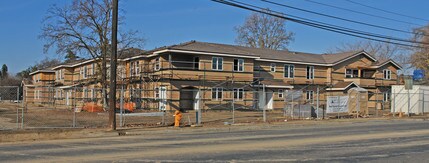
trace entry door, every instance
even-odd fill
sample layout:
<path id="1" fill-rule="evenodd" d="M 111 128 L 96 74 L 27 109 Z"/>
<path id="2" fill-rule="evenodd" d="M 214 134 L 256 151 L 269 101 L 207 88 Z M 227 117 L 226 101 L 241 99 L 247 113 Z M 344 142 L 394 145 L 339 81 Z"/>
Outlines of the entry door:
<path id="1" fill-rule="evenodd" d="M 200 92 L 197 90 L 195 90 L 194 93 L 194 101 L 193 99 L 194 103 L 193 101 L 194 106 L 194 110 L 200 110 L 200 99 L 199 95 L 200 97 Z"/>
<path id="2" fill-rule="evenodd" d="M 267 92 L 266 94 L 266 98 L 267 104 L 266 105 L 267 109 L 271 109 L 269 110 L 273 109 L 273 92 Z"/>
<path id="3" fill-rule="evenodd" d="M 66 96 L 66 105 L 70 105 L 71 91 L 69 91 L 71 90 L 67 91 Z"/>
<path id="4" fill-rule="evenodd" d="M 159 105 L 159 110 L 161 111 L 166 110 L 167 101 L 166 97 L 167 97 L 166 87 L 165 86 L 161 86 L 159 89 L 159 100 L 160 98 Z"/>

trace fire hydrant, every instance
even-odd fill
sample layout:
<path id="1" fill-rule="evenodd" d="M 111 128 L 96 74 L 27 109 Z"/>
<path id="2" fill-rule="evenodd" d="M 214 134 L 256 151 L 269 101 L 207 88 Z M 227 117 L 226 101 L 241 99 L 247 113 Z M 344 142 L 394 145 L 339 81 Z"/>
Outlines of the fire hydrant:
<path id="1" fill-rule="evenodd" d="M 180 122 L 182 118 L 182 113 L 178 110 L 176 110 L 174 115 L 175 117 L 175 124 L 174 125 L 175 127 L 179 127 L 180 126 Z"/>

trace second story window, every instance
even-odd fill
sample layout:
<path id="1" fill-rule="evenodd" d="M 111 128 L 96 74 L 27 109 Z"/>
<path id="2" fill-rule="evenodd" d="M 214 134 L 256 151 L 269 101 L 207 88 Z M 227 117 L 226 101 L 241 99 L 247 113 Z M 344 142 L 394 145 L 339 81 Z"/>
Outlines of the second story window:
<path id="1" fill-rule="evenodd" d="M 347 78 L 358 78 L 358 73 L 359 73 L 357 69 L 346 69 L 345 76 Z"/>
<path id="2" fill-rule="evenodd" d="M 384 69 L 383 72 L 383 79 L 385 79 L 390 80 L 391 78 L 391 71 L 387 69 Z"/>
<path id="3" fill-rule="evenodd" d="M 221 57 L 213 57 L 212 60 L 212 70 L 223 70 L 223 58 Z"/>
<path id="4" fill-rule="evenodd" d="M 87 66 L 84 66 L 83 70 L 84 70 L 83 74 L 83 78 L 86 79 L 87 77 L 88 71 Z"/>
<path id="5" fill-rule="evenodd" d="M 270 66 L 270 70 L 271 72 L 275 72 L 276 70 L 276 64 L 275 63 L 271 63 Z"/>
<path id="6" fill-rule="evenodd" d="M 154 67 L 155 71 L 159 71 L 161 67 L 161 64 L 160 57 L 157 57 L 155 60 L 155 66 Z"/>
<path id="7" fill-rule="evenodd" d="M 307 66 L 307 76 L 306 74 L 307 79 L 314 79 L 314 66 Z"/>
<path id="8" fill-rule="evenodd" d="M 215 87 L 213 88 L 212 89 L 212 99 L 215 100 L 221 100 L 222 98 L 223 90 L 224 89 L 219 87 Z"/>
<path id="9" fill-rule="evenodd" d="M 135 64 L 135 75 L 138 76 L 139 76 L 140 72 L 139 61 L 136 61 Z"/>
<path id="10" fill-rule="evenodd" d="M 134 62 L 130 62 L 130 76 L 133 76 L 134 72 Z"/>
<path id="11" fill-rule="evenodd" d="M 193 68 L 197 70 L 199 69 L 199 61 L 200 61 L 199 57 L 194 57 L 193 60 Z"/>
<path id="12" fill-rule="evenodd" d="M 284 67 L 284 77 L 287 78 L 294 78 L 294 65 L 289 65 L 285 64 Z"/>
<path id="13" fill-rule="evenodd" d="M 92 63 L 92 70 L 91 75 L 95 75 L 95 70 L 96 68 L 95 63 Z"/>
<path id="14" fill-rule="evenodd" d="M 234 61 L 233 70 L 237 72 L 243 72 L 244 70 L 244 60 L 242 59 L 234 59 Z"/>

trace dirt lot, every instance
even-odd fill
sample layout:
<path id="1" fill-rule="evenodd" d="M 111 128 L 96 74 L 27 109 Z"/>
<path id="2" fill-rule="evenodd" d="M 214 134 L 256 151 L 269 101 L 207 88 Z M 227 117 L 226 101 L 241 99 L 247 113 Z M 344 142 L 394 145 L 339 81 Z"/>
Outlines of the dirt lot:
<path id="1" fill-rule="evenodd" d="M 53 109 L 48 106 L 44 107 L 40 105 L 28 105 L 27 109 L 22 116 L 22 110 L 20 109 L 19 118 L 19 123 L 21 123 L 23 115 L 24 127 L 27 128 L 65 128 L 69 127 L 90 128 L 96 128 L 107 127 L 106 125 L 108 121 L 108 113 L 106 112 L 97 113 L 83 112 L 75 112 L 71 109 Z M 165 117 L 131 116 L 125 116 L 122 118 L 126 127 L 154 127 L 170 125 L 174 122 L 173 112 L 167 112 Z M 0 123 L 1 121 L 0 129 L 16 128 L 17 108 L 23 108 L 19 104 L 7 103 L 0 103 Z M 233 112 L 228 110 L 217 110 L 215 111 L 206 111 L 202 113 L 202 119 L 203 125 L 215 126 L 233 122 Z M 263 115 L 261 111 L 234 111 L 234 123 L 258 123 L 263 122 Z M 267 122 L 273 122 L 284 121 L 289 118 L 284 116 L 282 111 L 267 111 Z M 185 125 L 190 125 L 195 124 L 195 119 L 196 115 L 194 111 L 183 113 L 182 124 Z M 158 111 L 138 110 L 135 113 L 150 112 L 156 112 Z M 117 121 L 119 126 L 120 116 L 117 116 Z M 165 124 L 162 124 L 164 118 Z"/>

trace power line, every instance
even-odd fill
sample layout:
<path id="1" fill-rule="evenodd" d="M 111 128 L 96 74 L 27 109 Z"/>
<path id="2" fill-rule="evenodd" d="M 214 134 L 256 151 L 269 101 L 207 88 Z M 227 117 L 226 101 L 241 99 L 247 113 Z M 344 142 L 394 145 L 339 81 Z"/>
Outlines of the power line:
<path id="1" fill-rule="evenodd" d="M 360 3 L 350 0 L 345 0 L 348 2 L 362 6 L 376 10 L 382 11 L 383 12 L 392 14 L 405 17 L 424 21 L 429 21 L 429 19 L 426 19 L 413 16 L 403 14 L 391 11 L 386 10 L 384 9 L 378 8 L 363 4 L 364 3 Z"/>
<path id="2" fill-rule="evenodd" d="M 382 38 L 384 39 L 397 41 L 411 43 L 428 44 L 429 46 L 429 43 L 427 43 L 417 42 L 405 39 L 392 37 L 390 36 L 383 35 L 372 33 L 354 29 L 339 26 L 321 22 L 296 16 L 290 15 L 287 16 L 297 19 L 296 20 L 302 21 L 305 23 L 311 23 L 314 25 L 325 28 L 329 28 L 335 30 L 341 30 L 347 32 L 352 33 L 369 36 L 372 37 Z M 248 6 L 262 10 L 263 11 L 268 9 L 264 8 L 246 3 L 234 0 L 227 0 L 229 1 Z M 281 12 L 271 10 L 269 11 L 277 13 L 283 16 L 285 14 Z"/>
<path id="3" fill-rule="evenodd" d="M 375 35 L 370 35 L 372 34 L 358 32 L 340 28 L 338 28 L 326 25 L 311 22 L 297 19 L 284 16 L 285 14 L 280 12 L 274 12 L 279 13 L 280 13 L 280 15 L 276 14 L 273 14 L 273 12 L 262 11 L 266 9 L 252 5 L 241 2 L 239 2 L 232 0 L 227 1 L 223 0 L 211 0 L 218 3 L 220 3 L 225 4 L 231 6 L 248 10 L 260 13 L 269 15 L 287 20 L 301 24 L 314 27 L 317 28 L 326 30 L 342 34 L 370 40 L 382 42 L 399 45 L 404 46 L 419 48 L 421 48 L 421 46 L 414 45 L 410 44 L 400 43 L 401 42 L 417 43 L 422 44 L 428 44 L 426 43 L 422 43 L 405 40 L 399 40 L 401 41 L 399 42 L 394 42 L 386 40 L 382 40 L 385 39 L 390 39 L 394 40 L 395 39 L 390 38 L 386 38 Z M 248 7 L 245 6 L 249 6 L 254 7 L 252 8 Z M 262 10 L 253 9 L 258 8 Z M 237 3 L 232 3 L 235 2 Z M 379 39 L 382 38 L 384 39 Z"/>
<path id="4" fill-rule="evenodd" d="M 410 24 L 420 26 L 425 26 L 421 24 L 418 24 L 406 21 L 399 20 L 386 17 L 382 16 L 374 15 L 375 14 L 370 14 L 363 12 L 357 11 L 350 9 L 345 8 L 332 5 L 319 2 L 318 2 L 311 0 L 305 0 L 305 1 L 316 4 L 338 9 L 351 12 L 360 14 L 370 16 L 387 20 L 398 22 L 406 24 Z"/>
<path id="5" fill-rule="evenodd" d="M 411 34 L 415 34 L 415 33 L 403 30 L 391 28 L 389 27 L 376 25 L 359 21 L 352 20 L 335 16 L 330 15 L 304 9 L 284 4 L 274 2 L 267 0 L 261 0 L 261 1 L 279 6 L 280 6 L 297 10 L 305 12 L 310 13 L 317 15 L 323 16 L 340 20 L 354 23 L 364 25 L 378 28 L 383 29 L 399 32 L 404 33 Z M 428 34 L 427 36 L 429 36 Z"/>

